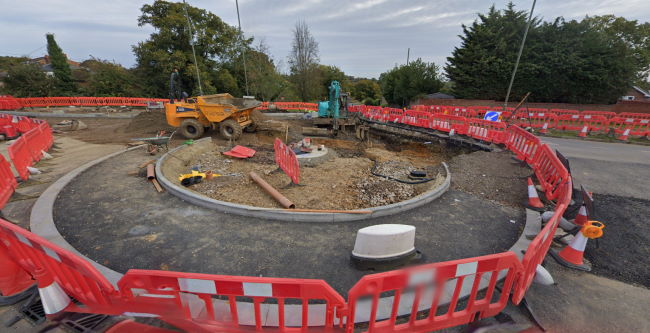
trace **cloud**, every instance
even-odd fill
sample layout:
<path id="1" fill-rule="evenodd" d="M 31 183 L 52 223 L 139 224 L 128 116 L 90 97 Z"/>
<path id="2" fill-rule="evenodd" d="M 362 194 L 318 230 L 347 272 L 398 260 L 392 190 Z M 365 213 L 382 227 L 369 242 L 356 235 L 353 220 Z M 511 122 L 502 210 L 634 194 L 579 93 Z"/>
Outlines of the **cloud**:
<path id="1" fill-rule="evenodd" d="M 364 0 L 354 1 L 332 0 L 239 0 L 242 28 L 247 36 L 265 39 L 275 59 L 284 61 L 290 50 L 293 26 L 297 20 L 304 19 L 319 44 L 321 62 L 337 66 L 351 76 L 378 77 L 380 73 L 406 61 L 406 49 L 411 48 L 411 59 L 419 58 L 444 66 L 446 58 L 460 42 L 457 35 L 461 33 L 461 23 L 470 24 L 476 17 L 476 13 L 486 12 L 493 2 L 498 9 L 504 8 L 509 0 L 435 0 Z M 147 39 L 152 30 L 151 26 L 137 27 L 137 21 L 142 5 L 153 1 L 111 0 L 90 0 L 73 2 L 69 0 L 36 0 L 24 1 L 0 0 L 0 46 L 0 55 L 14 55 L 25 54 L 45 45 L 45 33 L 55 33 L 57 40 L 66 53 L 74 60 L 85 60 L 89 55 L 118 62 L 131 67 L 136 62 L 130 46 Z M 650 16 L 650 7 L 645 0 L 546 0 L 537 2 L 535 14 L 547 20 L 560 16 L 570 19 L 578 19 L 587 15 L 611 14 L 648 22 Z M 190 5 L 206 9 L 220 17 L 228 24 L 237 26 L 235 0 L 187 0 Z M 518 10 L 529 10 L 533 0 L 514 1 Z M 31 56 L 40 56 L 45 51 L 41 48 Z"/>

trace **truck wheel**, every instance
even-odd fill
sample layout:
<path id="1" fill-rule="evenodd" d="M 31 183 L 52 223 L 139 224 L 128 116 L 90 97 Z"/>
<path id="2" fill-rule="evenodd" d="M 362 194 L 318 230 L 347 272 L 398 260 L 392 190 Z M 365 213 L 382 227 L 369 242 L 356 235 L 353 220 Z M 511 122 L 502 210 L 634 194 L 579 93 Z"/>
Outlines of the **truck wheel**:
<path id="1" fill-rule="evenodd" d="M 204 133 L 204 126 L 198 120 L 194 119 L 186 119 L 182 121 L 180 127 L 180 131 L 182 135 L 188 139 L 196 139 L 201 137 Z"/>
<path id="2" fill-rule="evenodd" d="M 247 133 L 252 133 L 256 132 L 258 125 L 254 123 L 251 123 L 242 130 Z"/>
<path id="3" fill-rule="evenodd" d="M 230 140 L 237 140 L 242 134 L 242 129 L 238 122 L 233 119 L 227 119 L 220 123 L 219 132 L 223 139 Z"/>

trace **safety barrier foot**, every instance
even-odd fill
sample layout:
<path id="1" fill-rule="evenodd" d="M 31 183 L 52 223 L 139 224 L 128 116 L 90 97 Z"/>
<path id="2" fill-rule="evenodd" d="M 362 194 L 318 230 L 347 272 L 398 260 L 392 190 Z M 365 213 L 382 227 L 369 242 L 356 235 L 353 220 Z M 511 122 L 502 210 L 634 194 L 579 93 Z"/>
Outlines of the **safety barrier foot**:
<path id="1" fill-rule="evenodd" d="M 300 187 L 304 187 L 307 185 L 301 184 L 297 184 L 291 181 L 286 185 L 282 187 L 282 189 L 286 189 Z"/>

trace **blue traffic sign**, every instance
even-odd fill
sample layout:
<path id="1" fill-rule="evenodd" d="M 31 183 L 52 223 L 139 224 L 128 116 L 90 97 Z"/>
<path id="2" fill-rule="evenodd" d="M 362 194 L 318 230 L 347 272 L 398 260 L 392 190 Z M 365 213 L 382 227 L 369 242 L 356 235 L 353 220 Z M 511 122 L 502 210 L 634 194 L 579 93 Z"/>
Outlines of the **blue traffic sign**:
<path id="1" fill-rule="evenodd" d="M 501 112 L 495 111 L 488 111 L 485 113 L 484 120 L 486 120 L 498 122 L 501 114 Z"/>

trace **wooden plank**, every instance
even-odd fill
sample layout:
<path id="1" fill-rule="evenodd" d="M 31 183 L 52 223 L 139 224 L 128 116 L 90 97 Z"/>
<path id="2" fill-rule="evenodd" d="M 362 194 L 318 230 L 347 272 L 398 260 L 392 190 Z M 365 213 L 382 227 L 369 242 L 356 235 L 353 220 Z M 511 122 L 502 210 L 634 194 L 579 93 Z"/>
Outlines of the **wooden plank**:
<path id="1" fill-rule="evenodd" d="M 157 191 L 160 193 L 164 191 L 162 187 L 160 185 L 156 179 L 151 179 L 151 181 Z"/>

